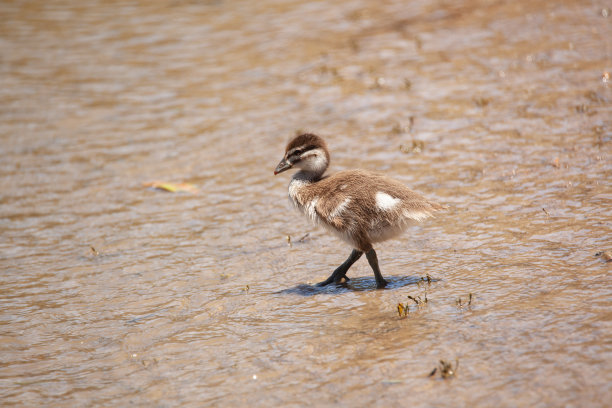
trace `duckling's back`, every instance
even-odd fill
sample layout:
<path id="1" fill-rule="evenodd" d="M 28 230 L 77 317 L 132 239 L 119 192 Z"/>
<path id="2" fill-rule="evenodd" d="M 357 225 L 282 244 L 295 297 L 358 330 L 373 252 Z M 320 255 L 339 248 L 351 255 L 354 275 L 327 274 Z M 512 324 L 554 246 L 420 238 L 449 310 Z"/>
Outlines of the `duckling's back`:
<path id="1" fill-rule="evenodd" d="M 290 197 L 294 204 L 314 222 L 322 225 L 355 248 L 365 251 L 371 249 L 371 244 L 393 238 L 405 230 L 410 224 L 424 220 L 445 207 L 428 199 L 397 181 L 376 173 L 360 170 L 349 170 L 340 172 L 316 181 L 293 179 L 290 185 Z"/>

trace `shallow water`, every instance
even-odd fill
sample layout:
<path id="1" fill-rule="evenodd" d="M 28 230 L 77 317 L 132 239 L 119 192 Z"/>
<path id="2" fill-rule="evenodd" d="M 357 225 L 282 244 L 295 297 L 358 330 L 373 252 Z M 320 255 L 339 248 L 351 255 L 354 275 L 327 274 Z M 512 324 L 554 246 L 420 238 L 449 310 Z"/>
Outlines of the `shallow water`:
<path id="1" fill-rule="evenodd" d="M 612 248 L 612 85 L 604 74 L 612 72 L 612 18 L 605 2 L 435 2 L 431 1 L 255 2 L 35 2 L 0 3 L 0 138 L 0 294 L 0 397 L 3 406 L 128 406 L 303 406 L 604 406 L 612 397 L 612 286 L 609 263 L 594 254 Z M 289 175 L 271 175 L 288 138 L 300 129 L 322 134 L 331 146 L 333 170 L 361 167 L 386 173 L 450 207 L 444 214 L 377 248 L 383 274 L 392 282 L 388 289 L 375 291 L 373 274 L 363 259 L 352 268 L 348 286 L 318 290 L 309 285 L 322 280 L 349 255 L 350 249 L 296 214 L 285 199 Z M 142 186 L 153 180 L 193 183 L 201 193 L 167 193 Z M 440 359 L 460 364 L 454 378 L 427 377 Z M 398 318 L 397 303 L 411 304 L 407 318 Z M 419 308 L 406 296 L 426 296 L 429 303 Z"/>

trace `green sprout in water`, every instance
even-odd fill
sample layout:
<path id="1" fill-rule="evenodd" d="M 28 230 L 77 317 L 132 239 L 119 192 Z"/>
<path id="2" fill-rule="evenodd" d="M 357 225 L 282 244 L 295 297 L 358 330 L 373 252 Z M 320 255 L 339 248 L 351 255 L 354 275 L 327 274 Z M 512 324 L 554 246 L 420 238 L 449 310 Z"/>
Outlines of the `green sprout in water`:
<path id="1" fill-rule="evenodd" d="M 473 294 L 469 292 L 468 301 L 467 303 L 463 303 L 462 299 L 460 297 L 456 300 L 456 304 L 460 309 L 464 307 L 470 307 L 472 302 L 473 296 Z"/>

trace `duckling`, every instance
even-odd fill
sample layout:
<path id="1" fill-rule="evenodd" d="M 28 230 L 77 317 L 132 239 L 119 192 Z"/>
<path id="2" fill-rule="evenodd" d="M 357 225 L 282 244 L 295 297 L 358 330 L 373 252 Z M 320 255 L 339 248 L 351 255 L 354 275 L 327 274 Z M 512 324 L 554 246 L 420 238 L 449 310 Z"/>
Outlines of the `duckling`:
<path id="1" fill-rule="evenodd" d="M 334 283 L 341 283 L 343 279 L 350 280 L 346 275 L 348 270 L 364 253 L 374 273 L 378 290 L 385 287 L 388 283 L 381 274 L 376 253 L 372 245 L 398 236 L 413 222 L 420 222 L 446 207 L 430 200 L 411 190 L 399 182 L 380 174 L 362 170 L 341 171 L 332 175 L 324 176 L 330 161 L 330 155 L 325 141 L 317 135 L 306 133 L 295 137 L 287 144 L 284 156 L 274 171 L 275 176 L 294 167 L 300 170 L 293 175 L 289 184 L 289 198 L 293 205 L 305 215 L 316 225 L 320 225 L 353 247 L 348 258 L 324 281 L 320 282 L 316 286 L 324 286 Z"/>

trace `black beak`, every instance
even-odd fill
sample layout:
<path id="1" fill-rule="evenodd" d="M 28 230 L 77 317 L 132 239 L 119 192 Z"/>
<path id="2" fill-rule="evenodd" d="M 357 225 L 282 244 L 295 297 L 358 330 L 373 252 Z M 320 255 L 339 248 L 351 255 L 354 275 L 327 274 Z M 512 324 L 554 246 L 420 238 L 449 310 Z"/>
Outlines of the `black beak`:
<path id="1" fill-rule="evenodd" d="M 292 164 L 284 158 L 279 162 L 279 163 L 274 171 L 274 175 L 276 175 L 289 169 L 292 168 Z"/>

